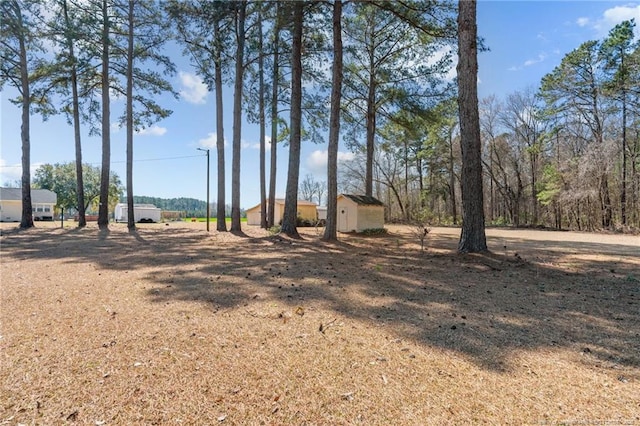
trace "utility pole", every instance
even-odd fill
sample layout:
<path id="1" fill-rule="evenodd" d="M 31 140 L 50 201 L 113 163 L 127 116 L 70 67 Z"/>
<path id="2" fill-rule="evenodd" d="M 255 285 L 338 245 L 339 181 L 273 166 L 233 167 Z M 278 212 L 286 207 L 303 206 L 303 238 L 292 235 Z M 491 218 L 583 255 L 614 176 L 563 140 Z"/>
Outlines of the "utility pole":
<path id="1" fill-rule="evenodd" d="M 207 162 L 207 183 L 206 188 L 207 186 L 206 209 L 206 229 L 208 233 L 210 230 L 210 200 L 209 196 L 210 192 L 210 149 L 197 148 L 197 150 L 206 152 Z"/>

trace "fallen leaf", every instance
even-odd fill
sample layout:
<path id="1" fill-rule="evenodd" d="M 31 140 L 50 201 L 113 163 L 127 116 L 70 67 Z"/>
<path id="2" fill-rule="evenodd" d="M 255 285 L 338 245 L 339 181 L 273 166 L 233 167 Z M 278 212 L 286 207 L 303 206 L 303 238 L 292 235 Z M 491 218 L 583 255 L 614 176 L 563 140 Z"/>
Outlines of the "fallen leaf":
<path id="1" fill-rule="evenodd" d="M 354 392 L 348 392 L 341 395 L 342 399 L 349 401 L 350 401 L 354 398 L 353 397 Z"/>

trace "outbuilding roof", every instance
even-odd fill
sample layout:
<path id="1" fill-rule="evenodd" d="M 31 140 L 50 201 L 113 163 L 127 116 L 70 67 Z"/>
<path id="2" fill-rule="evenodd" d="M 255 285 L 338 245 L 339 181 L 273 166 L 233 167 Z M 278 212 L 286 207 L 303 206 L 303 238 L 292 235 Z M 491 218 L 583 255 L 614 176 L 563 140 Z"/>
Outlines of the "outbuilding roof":
<path id="1" fill-rule="evenodd" d="M 52 204 L 56 204 L 57 200 L 57 194 L 49 190 L 43 189 L 31 189 L 32 204 L 33 203 Z M 22 188 L 0 188 L 0 200 L 7 201 L 22 201 Z"/>
<path id="2" fill-rule="evenodd" d="M 350 199 L 359 205 L 377 205 L 381 206 L 385 205 L 382 202 L 375 198 L 371 196 L 362 195 L 348 194 L 340 194 Z"/>

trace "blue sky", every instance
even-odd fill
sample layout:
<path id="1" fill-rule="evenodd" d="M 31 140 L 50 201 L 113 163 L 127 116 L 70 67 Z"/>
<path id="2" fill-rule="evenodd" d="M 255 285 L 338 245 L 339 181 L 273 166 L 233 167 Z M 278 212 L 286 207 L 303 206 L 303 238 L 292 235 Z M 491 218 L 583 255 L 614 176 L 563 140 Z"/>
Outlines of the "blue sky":
<path id="1" fill-rule="evenodd" d="M 480 0 L 478 4 L 478 30 L 491 50 L 479 56 L 479 98 L 494 94 L 500 98 L 529 86 L 537 87 L 541 78 L 559 64 L 563 56 L 587 40 L 603 38 L 614 25 L 626 19 L 635 18 L 640 25 L 640 3 L 619 1 L 500 1 Z M 181 95 L 179 99 L 168 97 L 161 103 L 174 111 L 173 115 L 134 137 L 134 194 L 167 198 L 184 197 L 206 200 L 206 157 L 196 148 L 211 148 L 211 200 L 216 201 L 215 112 L 214 97 L 195 75 L 187 60 L 176 51 L 174 58 L 179 70 L 173 81 Z M 73 132 L 63 116 L 53 117 L 46 122 L 33 115 L 31 123 L 31 152 L 32 170 L 42 163 L 61 163 L 75 161 Z M 1 93 L 0 150 L 0 184 L 17 180 L 21 173 L 20 109 L 8 101 L 16 92 L 6 87 Z M 245 122 L 243 126 L 243 147 L 241 157 L 241 206 L 248 209 L 259 202 L 258 155 L 258 128 Z M 326 180 L 326 145 L 306 143 L 302 145 L 301 180 L 307 174 L 313 174 L 316 180 Z M 125 132 L 114 127 L 112 131 L 112 169 L 125 182 Z M 231 114 L 232 91 L 230 87 L 224 92 L 225 106 L 225 139 L 229 142 L 226 149 L 227 173 L 227 203 L 232 198 L 230 189 L 232 121 Z M 83 134 L 83 157 L 85 162 L 100 166 L 101 142 L 99 138 Z M 277 197 L 285 193 L 288 147 L 279 147 Z M 123 107 L 125 101 L 116 99 L 112 103 L 112 109 L 117 110 Z M 340 153 L 340 158 L 349 158 L 350 154 L 344 147 Z"/>

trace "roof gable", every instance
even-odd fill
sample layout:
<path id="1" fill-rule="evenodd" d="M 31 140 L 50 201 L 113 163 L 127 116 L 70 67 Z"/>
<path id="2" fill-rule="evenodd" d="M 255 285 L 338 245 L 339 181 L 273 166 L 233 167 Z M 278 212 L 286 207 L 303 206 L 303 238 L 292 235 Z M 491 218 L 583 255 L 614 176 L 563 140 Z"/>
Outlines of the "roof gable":
<path id="1" fill-rule="evenodd" d="M 32 204 L 33 203 L 56 204 L 57 200 L 57 194 L 49 190 L 43 189 L 31 189 Z M 0 188 L 0 200 L 5 201 L 22 201 L 22 188 Z"/>
<path id="2" fill-rule="evenodd" d="M 351 200 L 357 204 L 361 205 L 385 206 L 382 202 L 377 199 L 373 197 L 364 195 L 346 194 L 340 194 L 343 196 Z"/>

